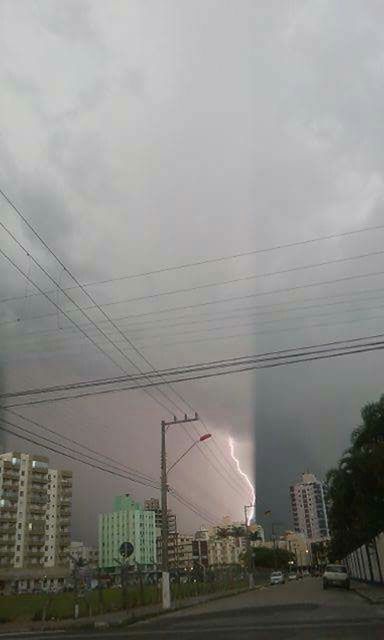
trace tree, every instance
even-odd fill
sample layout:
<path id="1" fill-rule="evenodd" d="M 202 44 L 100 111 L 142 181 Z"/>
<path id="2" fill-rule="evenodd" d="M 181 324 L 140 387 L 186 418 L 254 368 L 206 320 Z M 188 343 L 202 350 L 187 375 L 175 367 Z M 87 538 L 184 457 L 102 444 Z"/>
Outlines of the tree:
<path id="1" fill-rule="evenodd" d="M 366 404 L 361 410 L 362 424 L 351 433 L 351 446 L 343 455 L 337 467 L 328 472 L 326 480 L 326 497 L 331 535 L 330 560 L 341 559 L 351 551 L 362 544 L 367 542 L 379 532 L 384 529 L 384 394 L 379 401 Z"/>
<path id="2" fill-rule="evenodd" d="M 287 550 L 279 548 L 274 550 L 267 547 L 257 547 L 246 551 L 241 554 L 240 560 L 243 566 L 249 569 L 250 567 L 255 568 L 274 568 L 275 566 L 280 569 L 287 569 L 290 562 L 294 561 L 295 557 L 293 553 Z"/>

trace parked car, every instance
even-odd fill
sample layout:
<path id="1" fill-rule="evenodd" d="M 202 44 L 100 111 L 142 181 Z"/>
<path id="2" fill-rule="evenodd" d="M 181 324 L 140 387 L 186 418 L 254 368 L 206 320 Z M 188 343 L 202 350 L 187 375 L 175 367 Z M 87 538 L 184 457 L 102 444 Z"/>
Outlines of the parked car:
<path id="1" fill-rule="evenodd" d="M 331 586 L 339 586 L 349 590 L 350 586 L 350 580 L 347 569 L 344 565 L 339 565 L 336 564 L 332 565 L 327 565 L 324 572 L 323 577 L 323 588 L 326 589 Z"/>
<path id="2" fill-rule="evenodd" d="M 297 574 L 292 572 L 288 574 L 288 580 L 291 581 L 296 580 L 297 578 Z"/>
<path id="3" fill-rule="evenodd" d="M 282 584 L 286 583 L 285 582 L 284 574 L 280 571 L 275 571 L 271 573 L 270 578 L 270 585 Z"/>
<path id="4" fill-rule="evenodd" d="M 303 573 L 303 577 L 308 577 L 310 576 L 310 572 L 307 570 L 306 569 Z"/>

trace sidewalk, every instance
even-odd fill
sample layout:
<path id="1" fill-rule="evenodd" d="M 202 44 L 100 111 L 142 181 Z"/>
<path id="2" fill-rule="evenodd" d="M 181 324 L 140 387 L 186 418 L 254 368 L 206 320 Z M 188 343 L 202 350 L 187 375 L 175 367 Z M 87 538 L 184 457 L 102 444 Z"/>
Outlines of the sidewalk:
<path id="1" fill-rule="evenodd" d="M 353 580 L 351 584 L 351 588 L 361 597 L 368 601 L 372 604 L 384 604 L 384 586 L 356 581 Z"/>
<path id="2" fill-rule="evenodd" d="M 89 617 L 84 617 L 77 619 L 49 620 L 44 623 L 40 621 L 20 621 L 12 623 L 0 624 L 0 634 L 19 633 L 30 631 L 40 632 L 45 631 L 54 630 L 58 631 L 76 628 L 78 629 L 112 627 L 131 623 L 154 616 L 163 614 L 162 609 L 160 604 L 135 607 L 128 611 L 112 612 L 100 615 Z M 184 599 L 173 602 L 171 611 L 195 606 L 211 600 L 224 598 L 242 593 L 250 590 L 245 587 L 244 588 L 208 594 Z M 261 585 L 256 585 L 255 589 L 259 589 Z"/>

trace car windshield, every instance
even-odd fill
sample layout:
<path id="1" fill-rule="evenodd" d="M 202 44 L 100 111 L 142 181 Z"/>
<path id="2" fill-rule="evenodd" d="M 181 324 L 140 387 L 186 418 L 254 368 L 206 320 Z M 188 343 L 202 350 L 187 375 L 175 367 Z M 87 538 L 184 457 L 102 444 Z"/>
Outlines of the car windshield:
<path id="1" fill-rule="evenodd" d="M 347 573 L 347 570 L 345 566 L 337 565 L 328 565 L 326 568 L 326 572 L 341 573 Z"/>
<path id="2" fill-rule="evenodd" d="M 0 0 L 0 635 L 17 636 L 23 627 L 70 631 L 83 626 L 108 629 L 99 637 L 112 638 L 115 621 L 155 617 L 127 633 L 130 638 L 204 640 L 215 634 L 227 640 L 271 638 L 366 640 L 384 633 L 384 0 Z"/>

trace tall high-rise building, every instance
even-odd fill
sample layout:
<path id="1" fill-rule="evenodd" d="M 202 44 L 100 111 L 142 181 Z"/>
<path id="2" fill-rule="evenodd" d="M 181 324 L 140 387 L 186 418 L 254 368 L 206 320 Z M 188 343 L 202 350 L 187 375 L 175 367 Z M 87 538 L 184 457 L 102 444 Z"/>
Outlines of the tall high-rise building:
<path id="1" fill-rule="evenodd" d="M 155 515 L 156 539 L 157 559 L 158 566 L 161 566 L 162 562 L 162 540 L 161 536 L 162 518 L 162 512 L 159 500 L 156 498 L 151 498 L 144 501 L 144 510 L 153 512 Z M 168 563 L 170 568 L 177 566 L 178 550 L 178 538 L 176 514 L 175 514 L 170 510 L 168 510 Z"/>
<path id="2" fill-rule="evenodd" d="M 134 551 L 130 559 L 132 564 L 137 563 L 143 566 L 151 567 L 156 564 L 156 541 L 155 512 L 144 509 L 141 504 L 135 501 L 127 494 L 115 497 L 113 512 L 99 515 L 98 531 L 99 551 L 99 566 L 105 569 L 119 567 L 120 549 L 122 543 L 129 542 L 133 545 Z"/>
<path id="3" fill-rule="evenodd" d="M 72 472 L 50 469 L 48 458 L 19 452 L 11 452 L 0 455 L 0 570 L 16 571 L 16 576 L 29 569 L 31 575 L 37 575 L 47 568 L 69 569 L 69 557 L 72 487 Z"/>
<path id="4" fill-rule="evenodd" d="M 152 498 L 145 500 L 144 505 L 145 510 L 149 511 L 153 511 L 155 514 L 155 523 L 160 535 L 161 531 L 162 517 L 162 512 L 159 500 L 156 498 Z M 176 515 L 172 511 L 168 509 L 168 535 L 176 534 L 177 530 L 177 524 Z"/>
<path id="5" fill-rule="evenodd" d="M 303 533 L 310 542 L 315 542 L 325 540 L 329 538 L 329 532 L 325 501 L 324 496 L 323 484 L 312 474 L 307 472 L 302 475 L 302 481 L 290 487 L 290 493 L 292 512 L 295 532 Z"/>

